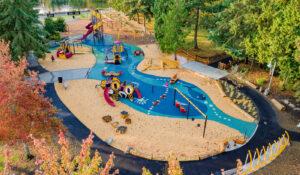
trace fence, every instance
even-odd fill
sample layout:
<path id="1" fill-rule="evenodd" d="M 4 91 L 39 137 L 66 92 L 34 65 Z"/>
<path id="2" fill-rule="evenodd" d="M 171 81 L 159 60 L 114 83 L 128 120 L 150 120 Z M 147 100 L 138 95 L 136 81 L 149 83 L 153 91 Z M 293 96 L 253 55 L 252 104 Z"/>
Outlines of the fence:
<path id="1" fill-rule="evenodd" d="M 287 131 L 285 131 L 283 135 L 279 137 L 277 141 L 274 141 L 274 143 L 269 143 L 267 147 L 263 146 L 261 150 L 260 151 L 257 147 L 253 153 L 249 150 L 247 155 L 245 161 L 244 165 L 238 171 L 239 167 L 237 169 L 229 170 L 224 173 L 227 175 L 236 174 L 241 175 L 245 175 L 250 174 L 265 166 L 270 163 L 280 155 L 286 148 L 290 143 L 290 139 L 289 135 Z"/>

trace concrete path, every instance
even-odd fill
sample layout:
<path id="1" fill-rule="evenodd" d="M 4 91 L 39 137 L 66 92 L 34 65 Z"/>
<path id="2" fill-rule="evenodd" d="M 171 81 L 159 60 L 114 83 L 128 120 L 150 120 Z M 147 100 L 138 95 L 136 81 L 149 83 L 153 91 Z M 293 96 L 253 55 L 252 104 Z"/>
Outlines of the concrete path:
<path id="1" fill-rule="evenodd" d="M 83 68 L 81 69 L 76 69 L 66 70 L 60 71 L 46 72 L 39 74 L 39 79 L 47 83 L 53 83 L 57 81 L 58 79 L 58 77 L 63 77 L 63 80 L 72 80 L 81 79 L 85 79 L 87 78 L 91 68 Z"/>

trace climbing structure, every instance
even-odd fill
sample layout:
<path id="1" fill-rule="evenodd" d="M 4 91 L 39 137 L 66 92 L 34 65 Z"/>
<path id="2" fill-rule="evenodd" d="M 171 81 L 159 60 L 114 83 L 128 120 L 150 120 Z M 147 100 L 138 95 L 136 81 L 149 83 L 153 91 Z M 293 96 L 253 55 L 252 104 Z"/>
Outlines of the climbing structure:
<path id="1" fill-rule="evenodd" d="M 92 32 L 93 34 L 93 40 L 95 45 L 98 42 L 103 40 L 103 23 L 102 16 L 100 12 L 96 10 L 92 10 L 91 13 L 91 22 L 85 28 L 89 30 L 80 38 L 81 41 L 86 39 Z"/>
<path id="2" fill-rule="evenodd" d="M 93 35 L 94 43 L 96 43 L 98 41 L 102 41 L 103 39 L 103 25 L 102 16 L 100 12 L 95 10 L 93 10 L 91 14 L 92 14 L 92 15 L 91 19 L 92 17 L 93 31 Z"/>

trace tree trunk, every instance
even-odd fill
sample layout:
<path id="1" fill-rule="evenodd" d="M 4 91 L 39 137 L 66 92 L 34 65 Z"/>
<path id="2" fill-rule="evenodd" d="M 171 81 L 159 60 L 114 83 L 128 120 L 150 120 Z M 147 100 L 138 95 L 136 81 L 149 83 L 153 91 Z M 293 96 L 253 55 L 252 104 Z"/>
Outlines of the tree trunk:
<path id="1" fill-rule="evenodd" d="M 144 34 L 146 34 L 146 19 L 145 15 L 143 15 L 144 21 L 143 26 L 144 24 Z"/>
<path id="2" fill-rule="evenodd" d="M 196 12 L 196 18 L 194 32 L 194 49 L 198 49 L 199 48 L 198 45 L 198 38 L 197 40 L 198 34 L 199 21 L 200 7 L 197 7 Z"/>
<path id="3" fill-rule="evenodd" d="M 270 78 L 268 86 L 265 90 L 264 93 L 264 95 L 268 95 L 271 87 L 272 81 L 274 74 L 274 73 L 276 66 L 277 63 L 275 61 L 273 67 L 271 67 L 270 74 Z"/>
<path id="4" fill-rule="evenodd" d="M 137 20 L 138 24 L 140 24 L 139 13 L 137 13 Z"/>
<path id="5" fill-rule="evenodd" d="M 35 157 L 31 154 L 29 147 L 27 143 L 23 142 L 23 146 L 26 158 L 26 160 L 31 160 Z"/>
<path id="6" fill-rule="evenodd" d="M 177 61 L 177 54 L 175 50 L 174 57 L 175 61 Z"/>

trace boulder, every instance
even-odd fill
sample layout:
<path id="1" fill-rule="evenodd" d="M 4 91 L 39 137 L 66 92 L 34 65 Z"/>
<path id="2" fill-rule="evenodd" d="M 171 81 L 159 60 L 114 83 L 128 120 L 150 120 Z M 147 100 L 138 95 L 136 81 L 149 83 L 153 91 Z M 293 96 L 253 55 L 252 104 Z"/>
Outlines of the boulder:
<path id="1" fill-rule="evenodd" d="M 110 115 L 106 115 L 102 117 L 103 121 L 107 123 L 111 122 L 112 121 L 112 117 Z"/>
<path id="2" fill-rule="evenodd" d="M 131 119 L 130 118 L 126 118 L 125 120 L 125 124 L 131 124 Z"/>
<path id="3" fill-rule="evenodd" d="M 116 133 L 122 134 L 125 134 L 127 130 L 127 127 L 125 126 L 119 126 L 118 128 L 117 126 Z"/>

